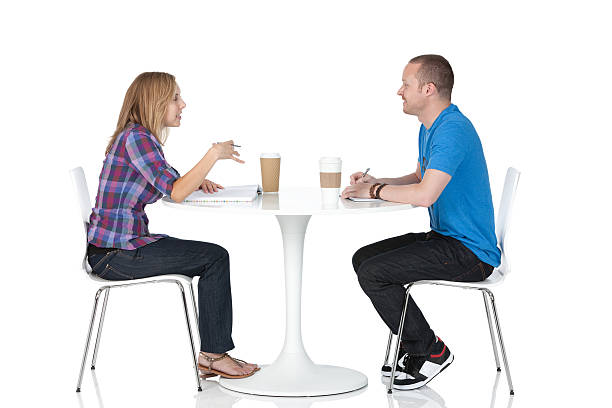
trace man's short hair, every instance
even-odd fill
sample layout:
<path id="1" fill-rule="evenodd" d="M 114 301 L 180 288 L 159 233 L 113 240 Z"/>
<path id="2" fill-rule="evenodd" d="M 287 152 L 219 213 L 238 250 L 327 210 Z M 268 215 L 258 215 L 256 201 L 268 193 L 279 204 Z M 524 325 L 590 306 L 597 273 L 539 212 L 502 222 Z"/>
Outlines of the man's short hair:
<path id="1" fill-rule="evenodd" d="M 427 54 L 429 55 L 421 55 L 413 58 L 408 62 L 421 65 L 416 75 L 420 87 L 428 83 L 433 83 L 435 86 L 440 96 L 450 100 L 453 86 L 454 84 L 454 75 L 451 67 L 448 61 L 443 57 L 439 55 Z"/>

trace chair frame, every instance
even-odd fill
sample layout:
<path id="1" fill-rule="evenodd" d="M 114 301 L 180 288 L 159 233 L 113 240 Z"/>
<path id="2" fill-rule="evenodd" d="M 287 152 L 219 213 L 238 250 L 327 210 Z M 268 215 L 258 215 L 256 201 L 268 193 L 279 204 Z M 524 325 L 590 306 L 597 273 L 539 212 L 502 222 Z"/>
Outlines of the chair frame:
<path id="1" fill-rule="evenodd" d="M 192 306 L 196 324 L 199 320 L 198 312 L 195 300 L 192 277 L 177 274 L 156 276 L 147 278 L 129 280 L 111 281 L 103 279 L 93 274 L 87 259 L 86 249 L 82 263 L 82 268 L 92 280 L 101 284 L 95 294 L 93 307 L 77 384 L 76 392 L 80 392 L 86 362 L 97 312 L 100 295 L 104 292 L 104 298 L 98 323 L 98 327 L 90 369 L 95 370 L 110 290 L 116 288 L 123 288 L 146 284 L 159 283 L 177 284 L 180 294 L 189 338 L 196 382 L 198 391 L 202 391 L 201 381 L 198 371 L 196 351 L 189 314 L 187 300 L 185 296 L 185 286 L 189 287 Z M 84 225 L 85 235 L 85 248 L 87 244 L 88 217 L 91 210 L 91 203 L 84 172 L 81 166 L 69 171 L 74 184 L 76 194 L 80 204 L 81 216 Z"/>
<path id="2" fill-rule="evenodd" d="M 438 280 L 425 280 L 408 283 L 405 287 L 406 291 L 402 314 L 399 324 L 390 381 L 388 387 L 388 394 L 393 393 L 393 384 L 397 365 L 399 360 L 400 340 L 402 336 L 409 295 L 413 286 L 422 285 L 434 285 L 481 291 L 483 297 L 497 371 L 501 371 L 496 339 L 491 316 L 491 308 L 496 328 L 497 336 L 503 359 L 510 395 L 514 395 L 514 389 L 497 310 L 493 293 L 488 287 L 500 285 L 510 271 L 509 263 L 505 249 L 505 241 L 516 190 L 520 176 L 520 172 L 513 168 L 508 168 L 498 216 L 498 228 L 496 232 L 497 239 L 500 245 L 502 254 L 502 264 L 494 270 L 490 277 L 486 281 L 469 283 Z M 386 353 L 383 365 L 388 364 L 388 359 L 390 354 L 393 332 L 390 330 Z"/>

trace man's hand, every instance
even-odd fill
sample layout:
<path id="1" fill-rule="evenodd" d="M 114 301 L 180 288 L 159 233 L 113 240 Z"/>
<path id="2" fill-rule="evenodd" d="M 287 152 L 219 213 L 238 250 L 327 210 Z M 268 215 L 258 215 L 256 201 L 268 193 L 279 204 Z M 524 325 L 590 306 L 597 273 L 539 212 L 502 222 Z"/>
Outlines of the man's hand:
<path id="1" fill-rule="evenodd" d="M 371 183 L 359 182 L 346 187 L 340 196 L 343 198 L 355 197 L 360 198 L 370 198 L 369 192 L 372 185 Z"/>
<path id="2" fill-rule="evenodd" d="M 353 185 L 359 183 L 373 183 L 375 179 L 374 177 L 368 174 L 364 177 L 364 173 L 362 172 L 355 172 L 357 173 L 353 173 L 350 177 L 350 184 Z"/>
<path id="3" fill-rule="evenodd" d="M 200 187 L 203 192 L 206 193 L 211 193 L 216 192 L 220 189 L 224 189 L 224 187 L 207 179 L 205 179 L 203 183 L 202 183 Z"/>

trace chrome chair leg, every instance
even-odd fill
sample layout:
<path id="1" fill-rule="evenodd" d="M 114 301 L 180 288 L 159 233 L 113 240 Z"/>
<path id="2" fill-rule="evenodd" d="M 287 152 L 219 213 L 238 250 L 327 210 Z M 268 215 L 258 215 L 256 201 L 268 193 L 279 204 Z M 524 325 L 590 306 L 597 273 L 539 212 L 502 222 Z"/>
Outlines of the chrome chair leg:
<path id="1" fill-rule="evenodd" d="M 500 325 L 496 307 L 494 298 L 493 293 L 489 290 L 485 289 L 490 299 L 494 318 L 497 330 L 500 347 L 502 355 L 504 362 L 507 379 L 510 392 L 510 395 L 514 395 L 514 388 L 512 383 L 508 361 L 504 345 L 503 338 Z"/>
<path id="2" fill-rule="evenodd" d="M 413 283 L 409 283 L 406 288 L 406 293 L 404 305 L 399 325 L 397 337 L 397 341 L 395 351 L 395 355 L 392 367 L 391 375 L 389 384 L 387 392 L 391 395 L 392 391 L 393 384 L 395 377 L 395 373 L 398 362 L 399 355 L 402 335 L 407 307 L 409 299 L 409 293 Z"/>
<path id="3" fill-rule="evenodd" d="M 500 372 L 501 370 L 496 342 L 490 313 L 490 309 L 488 304 L 487 295 L 481 290 L 485 307 L 487 318 L 489 328 L 492 344 L 497 371 Z"/>
<path id="4" fill-rule="evenodd" d="M 388 359 L 390 352 L 391 345 L 393 333 L 390 330 L 388 341 L 386 352 L 383 364 L 383 366 L 387 364 L 388 363 Z"/>
<path id="5" fill-rule="evenodd" d="M 190 293 L 193 307 L 193 309 L 195 317 L 196 325 L 199 325 L 199 317 L 198 308 L 197 308 L 194 294 L 193 281 L 189 284 Z M 196 330 L 198 337 L 199 342 L 201 342 L 200 333 L 199 335 L 199 330 Z"/>
<path id="6" fill-rule="evenodd" d="M 94 349 L 93 354 L 91 368 L 93 370 L 95 370 L 95 365 L 96 363 L 100 340 L 102 332 L 103 324 L 104 322 L 108 298 L 110 291 L 110 287 L 106 287 L 101 313 Z"/>
<path id="7" fill-rule="evenodd" d="M 80 392 L 84 369 L 86 361 L 88 351 L 91 339 L 91 336 L 95 319 L 99 297 L 101 293 L 105 288 L 104 287 L 99 289 L 96 293 L 91 318 L 84 352 L 77 385 L 76 392 Z"/>
<path id="8" fill-rule="evenodd" d="M 198 391 L 202 391 L 202 389 L 199 375 L 195 349 L 193 336 L 192 333 L 188 310 L 187 306 L 187 302 L 185 296 L 185 291 L 183 286 L 180 282 L 176 281 L 177 284 L 180 290 L 181 294 L 186 322 L 189 336 L 190 346 L 192 349 L 192 356 L 194 367 L 196 380 Z"/>

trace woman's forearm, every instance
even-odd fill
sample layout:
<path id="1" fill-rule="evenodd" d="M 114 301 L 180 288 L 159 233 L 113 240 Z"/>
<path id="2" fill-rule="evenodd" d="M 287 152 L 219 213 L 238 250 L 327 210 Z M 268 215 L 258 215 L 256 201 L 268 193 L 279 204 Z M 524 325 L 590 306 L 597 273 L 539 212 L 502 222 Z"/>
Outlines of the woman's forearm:
<path id="1" fill-rule="evenodd" d="M 176 202 L 182 202 L 186 197 L 200 186 L 218 159 L 218 154 L 212 147 L 199 162 L 188 172 L 174 182 L 171 194 L 172 200 Z"/>

